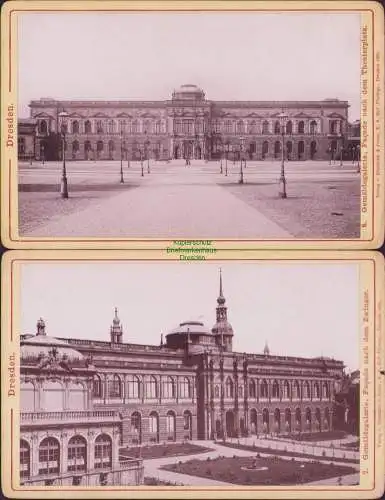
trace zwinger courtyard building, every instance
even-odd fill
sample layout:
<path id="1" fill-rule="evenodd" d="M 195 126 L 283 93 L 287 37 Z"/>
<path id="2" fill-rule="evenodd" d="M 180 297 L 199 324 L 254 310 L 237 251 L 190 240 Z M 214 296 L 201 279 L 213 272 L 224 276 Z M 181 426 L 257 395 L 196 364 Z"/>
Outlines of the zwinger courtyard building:
<path id="1" fill-rule="evenodd" d="M 219 295 L 217 299 L 215 324 L 210 328 L 198 321 L 184 322 L 161 338 L 159 345 L 134 344 L 125 342 L 123 329 L 117 309 L 105 341 L 70 338 L 57 338 L 47 329 L 43 319 L 38 320 L 36 335 L 21 334 L 20 480 L 23 485 L 65 484 L 74 485 L 141 484 L 143 480 L 143 467 L 141 459 L 131 459 L 123 454 L 123 448 L 134 445 L 202 439 L 209 440 L 251 435 L 259 436 L 331 430 L 333 425 L 333 402 L 344 372 L 344 362 L 324 357 L 312 358 L 278 356 L 270 353 L 267 344 L 261 354 L 235 352 L 233 348 L 234 331 L 228 319 L 226 302 L 220 275 Z"/>
<path id="2" fill-rule="evenodd" d="M 205 92 L 196 85 L 186 84 L 173 91 L 171 97 L 162 101 L 148 101 L 130 100 L 120 101 L 62 100 L 42 98 L 30 102 L 30 118 L 35 124 L 35 141 L 28 140 L 26 121 L 20 122 L 19 149 L 19 158 L 30 158 L 31 144 L 35 144 L 33 154 L 36 159 L 56 160 L 61 157 L 61 141 L 58 135 L 63 126 L 66 133 L 65 145 L 67 158 L 76 160 L 89 159 L 95 160 L 124 158 L 138 160 L 142 157 L 165 160 L 183 158 L 206 159 L 217 159 L 224 155 L 237 159 L 241 154 L 251 160 L 271 160 L 281 158 L 281 136 L 283 127 L 285 135 L 285 155 L 290 160 L 324 160 L 336 155 L 347 146 L 349 125 L 348 120 L 348 102 L 333 98 L 315 101 L 219 101 L 206 99 Z M 287 116 L 286 124 L 282 125 L 278 117 L 283 111 Z"/>

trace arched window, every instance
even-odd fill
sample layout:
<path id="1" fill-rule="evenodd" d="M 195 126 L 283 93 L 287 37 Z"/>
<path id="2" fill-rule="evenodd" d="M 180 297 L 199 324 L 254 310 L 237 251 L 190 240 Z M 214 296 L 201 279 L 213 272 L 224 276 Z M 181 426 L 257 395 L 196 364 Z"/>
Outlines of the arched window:
<path id="1" fill-rule="evenodd" d="M 243 134 L 245 131 L 244 124 L 245 123 L 241 120 L 237 122 L 237 133 L 239 134 Z"/>
<path id="2" fill-rule="evenodd" d="M 311 429 L 311 423 L 312 419 L 311 416 L 311 412 L 310 408 L 307 408 L 306 411 L 305 416 L 306 414 L 306 427 L 309 432 Z"/>
<path id="3" fill-rule="evenodd" d="M 310 399 L 310 386 L 308 382 L 306 381 L 305 381 L 303 386 L 304 398 L 306 399 Z"/>
<path id="4" fill-rule="evenodd" d="M 322 387 L 323 389 L 322 394 L 323 392 L 323 398 L 325 399 L 329 399 L 329 388 L 327 382 L 324 382 Z"/>
<path id="5" fill-rule="evenodd" d="M 217 400 L 220 396 L 220 389 L 218 385 L 215 385 L 214 390 L 214 396 Z"/>
<path id="6" fill-rule="evenodd" d="M 315 382 L 314 385 L 314 398 L 316 399 L 320 399 L 320 390 L 318 382 Z"/>
<path id="7" fill-rule="evenodd" d="M 96 438 L 95 443 L 94 466 L 95 469 L 100 469 L 110 467 L 112 466 L 112 441 L 110 437 L 105 434 L 101 434 Z"/>
<path id="8" fill-rule="evenodd" d="M 292 134 L 293 130 L 293 124 L 291 120 L 289 120 L 286 125 L 286 134 Z"/>
<path id="9" fill-rule="evenodd" d="M 269 431 L 269 410 L 266 408 L 264 408 L 262 414 L 263 431 L 266 435 Z"/>
<path id="10" fill-rule="evenodd" d="M 162 132 L 161 125 L 161 121 L 156 121 L 155 126 L 155 134 L 160 134 Z"/>
<path id="11" fill-rule="evenodd" d="M 336 134 L 337 132 L 337 120 L 331 120 L 329 123 L 329 128 L 330 134 Z"/>
<path id="12" fill-rule="evenodd" d="M 162 397 L 167 399 L 168 398 L 175 398 L 176 394 L 175 393 L 175 383 L 172 377 L 167 376 L 165 380 L 162 381 Z"/>
<path id="13" fill-rule="evenodd" d="M 281 129 L 280 122 L 278 121 L 276 121 L 274 125 L 274 134 L 279 134 L 281 133 Z"/>
<path id="14" fill-rule="evenodd" d="M 102 120 L 97 120 L 96 125 L 96 129 L 98 134 L 100 134 L 104 133 L 104 129 Z"/>
<path id="15" fill-rule="evenodd" d="M 303 135 L 304 131 L 305 126 L 304 121 L 299 121 L 298 124 L 298 133 Z"/>
<path id="16" fill-rule="evenodd" d="M 283 393 L 284 391 L 283 397 L 286 399 L 290 399 L 290 386 L 288 381 L 286 379 L 284 382 L 283 389 Z"/>
<path id="17" fill-rule="evenodd" d="M 310 133 L 312 134 L 316 134 L 317 132 L 317 122 L 314 120 L 313 119 L 310 123 Z"/>
<path id="18" fill-rule="evenodd" d="M 102 152 L 104 148 L 104 146 L 103 141 L 98 141 L 97 144 L 97 150 L 98 152 Z"/>
<path id="19" fill-rule="evenodd" d="M 288 407 L 286 410 L 285 408 L 285 431 L 289 433 L 291 432 L 291 411 Z"/>
<path id="20" fill-rule="evenodd" d="M 243 397 L 243 387 L 244 386 L 240 385 L 238 387 L 238 397 L 241 398 Z"/>
<path id="21" fill-rule="evenodd" d="M 264 135 L 269 134 L 269 124 L 267 120 L 265 120 L 264 122 L 263 120 L 262 127 L 262 134 Z"/>
<path id="22" fill-rule="evenodd" d="M 114 374 L 113 377 L 112 381 L 110 381 L 110 387 L 109 396 L 113 398 L 120 398 L 122 395 L 122 386 L 120 378 L 118 375 Z"/>
<path id="23" fill-rule="evenodd" d="M 281 150 L 281 142 L 279 141 L 275 141 L 274 148 L 274 157 L 277 158 L 280 156 Z"/>
<path id="24" fill-rule="evenodd" d="M 69 410 L 85 410 L 86 399 L 86 395 L 84 386 L 80 383 L 69 383 L 68 386 L 68 397 L 67 406 Z"/>
<path id="25" fill-rule="evenodd" d="M 153 435 L 151 440 L 154 441 L 158 442 L 159 438 L 159 417 L 157 413 L 158 412 L 152 411 L 149 416 L 149 433 Z"/>
<path id="26" fill-rule="evenodd" d="M 276 433 L 280 433 L 281 427 L 281 420 L 280 411 L 277 407 L 274 412 L 274 425 L 275 429 L 274 429 Z"/>
<path id="27" fill-rule="evenodd" d="M 84 125 L 85 129 L 85 133 L 88 134 L 92 133 L 92 129 L 91 122 L 88 120 L 86 120 Z"/>
<path id="28" fill-rule="evenodd" d="M 47 380 L 43 384 L 43 397 L 42 408 L 46 411 L 64 411 L 64 388 L 60 382 L 55 382 Z"/>
<path id="29" fill-rule="evenodd" d="M 128 389 L 127 393 L 129 399 L 139 399 L 141 396 L 141 383 L 139 377 L 135 375 L 132 375 L 128 377 L 127 389 Z"/>
<path id="30" fill-rule="evenodd" d="M 81 436 L 74 436 L 69 440 L 68 445 L 68 471 L 75 472 L 85 472 L 87 468 L 87 443 L 85 439 Z"/>
<path id="31" fill-rule="evenodd" d="M 260 397 L 263 398 L 268 398 L 268 385 L 266 380 L 263 380 L 260 385 Z"/>
<path id="32" fill-rule="evenodd" d="M 52 437 L 47 437 L 40 443 L 39 450 L 39 474 L 43 475 L 54 474 L 58 474 L 60 471 L 60 446 L 58 440 Z"/>
<path id="33" fill-rule="evenodd" d="M 225 128 L 225 133 L 229 133 L 228 134 L 232 133 L 232 122 L 230 120 L 226 120 L 224 126 L 225 124 L 224 130 Z"/>
<path id="34" fill-rule="evenodd" d="M 138 412 L 134 412 L 131 416 L 131 427 L 130 432 L 136 436 L 136 439 L 133 441 L 140 442 L 141 438 L 141 414 Z"/>
<path id="35" fill-rule="evenodd" d="M 256 398 L 256 385 L 254 380 L 252 378 L 249 383 L 249 397 L 252 398 Z"/>
<path id="36" fill-rule="evenodd" d="M 229 376 L 226 381 L 225 388 L 226 399 L 227 398 L 233 398 L 234 396 L 234 387 L 232 379 Z"/>
<path id="37" fill-rule="evenodd" d="M 131 131 L 132 129 L 132 134 L 137 134 L 139 130 L 139 124 L 137 120 L 135 120 L 132 122 Z"/>
<path id="38" fill-rule="evenodd" d="M 102 398 L 102 383 L 101 378 L 97 375 L 95 375 L 93 379 L 93 385 L 92 396 L 95 398 Z"/>
<path id="39" fill-rule="evenodd" d="M 249 134 L 255 134 L 256 132 L 256 123 L 254 120 L 249 123 L 248 130 Z"/>
<path id="40" fill-rule="evenodd" d="M 27 441 L 26 441 L 22 439 L 20 441 L 20 479 L 27 478 L 31 477 L 30 476 L 31 462 L 31 458 L 30 447 Z"/>
<path id="41" fill-rule="evenodd" d="M 113 153 L 115 149 L 115 145 L 113 140 L 110 140 L 108 143 L 109 158 L 112 159 L 113 157 Z"/>
<path id="42" fill-rule="evenodd" d="M 35 411 L 35 392 L 34 385 L 30 382 L 22 382 L 20 385 L 20 405 L 22 411 L 31 412 Z"/>
<path id="43" fill-rule="evenodd" d="M 275 379 L 273 382 L 272 389 L 272 397 L 275 398 L 279 398 L 280 396 L 279 384 L 278 383 Z"/>
<path id="44" fill-rule="evenodd" d="M 39 133 L 43 135 L 46 135 L 48 131 L 48 127 L 47 122 L 46 120 L 41 120 L 39 123 Z"/>
<path id="45" fill-rule="evenodd" d="M 79 129 L 80 129 L 79 125 L 79 121 L 78 120 L 74 120 L 72 123 L 72 133 L 75 134 L 79 134 Z"/>
<path id="46" fill-rule="evenodd" d="M 179 381 L 179 397 L 184 399 L 187 398 L 191 398 L 191 385 L 189 380 L 186 376 Z"/>
<path id="47" fill-rule="evenodd" d="M 258 425 L 257 412 L 254 408 L 250 410 L 250 430 L 252 434 L 256 434 L 258 430 Z"/>
<path id="48" fill-rule="evenodd" d="M 300 387 L 298 381 L 294 381 L 293 390 L 293 399 L 300 399 Z"/>
<path id="49" fill-rule="evenodd" d="M 108 123 L 108 133 L 112 134 L 115 133 L 115 124 L 114 120 L 110 120 Z"/>
<path id="50" fill-rule="evenodd" d="M 262 145 L 262 159 L 264 159 L 268 153 L 269 151 L 269 145 L 268 141 L 264 141 Z"/>
<path id="51" fill-rule="evenodd" d="M 119 130 L 121 134 L 122 132 L 122 134 L 126 132 L 127 126 L 126 120 L 120 120 L 119 125 Z"/>
<path id="52" fill-rule="evenodd" d="M 166 430 L 168 438 L 168 440 L 170 440 L 174 441 L 176 437 L 176 424 L 175 426 L 176 420 L 175 413 L 171 410 L 167 412 L 166 421 Z"/>
<path id="53" fill-rule="evenodd" d="M 149 380 L 146 381 L 146 397 L 151 399 L 152 398 L 158 398 L 158 385 L 155 377 L 154 376 L 150 376 Z"/>
<path id="54" fill-rule="evenodd" d="M 192 415 L 190 411 L 189 410 L 185 410 L 183 414 L 184 424 L 184 431 L 192 431 Z M 191 438 L 191 436 L 188 437 Z"/>
<path id="55" fill-rule="evenodd" d="M 319 431 L 321 431 L 321 413 L 320 408 L 316 408 L 315 413 L 315 420 L 317 428 L 316 430 Z"/>
<path id="56" fill-rule="evenodd" d="M 151 134 L 151 121 L 149 120 L 145 120 L 143 123 L 143 133 Z"/>
<path id="57" fill-rule="evenodd" d="M 301 412 L 300 408 L 296 408 L 295 415 L 296 425 L 296 429 L 297 431 L 301 431 L 302 425 L 302 421 Z"/>

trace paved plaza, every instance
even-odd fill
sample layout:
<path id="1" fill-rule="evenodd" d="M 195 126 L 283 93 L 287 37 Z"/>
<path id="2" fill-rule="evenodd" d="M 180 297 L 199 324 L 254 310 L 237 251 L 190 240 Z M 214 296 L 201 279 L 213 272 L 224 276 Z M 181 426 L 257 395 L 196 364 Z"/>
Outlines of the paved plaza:
<path id="1" fill-rule="evenodd" d="M 19 230 L 22 237 L 96 237 L 117 238 L 268 239 L 359 237 L 359 205 L 360 177 L 355 166 L 349 163 L 342 166 L 325 162 L 287 162 L 286 169 L 288 199 L 283 200 L 278 197 L 278 181 L 280 173 L 280 162 L 248 162 L 244 172 L 244 185 L 239 184 L 240 164 L 228 161 L 226 177 L 224 160 L 220 172 L 220 162 L 193 160 L 188 168 L 183 160 L 174 160 L 169 163 L 150 161 L 150 174 L 145 160 L 143 177 L 140 162 L 123 163 L 124 184 L 120 184 L 120 161 L 101 161 L 67 162 L 70 198 L 62 200 L 58 191 L 61 174 L 61 163 L 20 163 L 19 168 Z"/>

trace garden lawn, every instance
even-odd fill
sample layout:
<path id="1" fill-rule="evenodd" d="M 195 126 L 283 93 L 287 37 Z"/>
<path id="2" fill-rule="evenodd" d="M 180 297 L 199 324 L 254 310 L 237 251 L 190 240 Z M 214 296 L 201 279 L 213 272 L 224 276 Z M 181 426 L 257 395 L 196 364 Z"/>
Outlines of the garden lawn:
<path id="1" fill-rule="evenodd" d="M 356 473 L 356 469 L 346 466 L 327 464 L 316 462 L 305 462 L 284 460 L 278 457 L 261 458 L 247 457 L 236 457 L 230 458 L 222 457 L 217 459 L 205 460 L 193 459 L 182 463 L 165 465 L 162 469 L 174 472 L 242 485 L 278 485 L 301 484 L 314 481 Z M 245 470 L 245 468 L 252 466 L 256 459 L 256 470 Z"/>

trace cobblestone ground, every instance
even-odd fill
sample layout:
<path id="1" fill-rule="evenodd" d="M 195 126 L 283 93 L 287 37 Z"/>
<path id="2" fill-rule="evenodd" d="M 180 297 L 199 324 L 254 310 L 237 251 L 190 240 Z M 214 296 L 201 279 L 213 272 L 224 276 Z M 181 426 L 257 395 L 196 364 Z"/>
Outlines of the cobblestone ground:
<path id="1" fill-rule="evenodd" d="M 228 176 L 223 161 L 221 174 L 219 162 L 194 161 L 187 169 L 181 160 L 168 163 L 151 163 L 151 175 L 144 164 L 144 177 L 139 162 L 131 163 L 130 168 L 124 165 L 125 184 L 120 184 L 120 162 L 87 162 L 69 163 L 70 199 L 62 200 L 58 191 L 61 169 L 60 163 L 19 165 L 19 228 L 21 236 L 89 237 L 204 238 L 246 238 L 250 239 L 299 238 L 359 238 L 360 208 L 360 178 L 353 165 L 330 165 L 326 162 L 291 162 L 287 166 L 287 200 L 278 198 L 279 162 L 248 163 L 244 173 L 245 184 L 239 185 L 239 164 L 228 163 Z"/>

